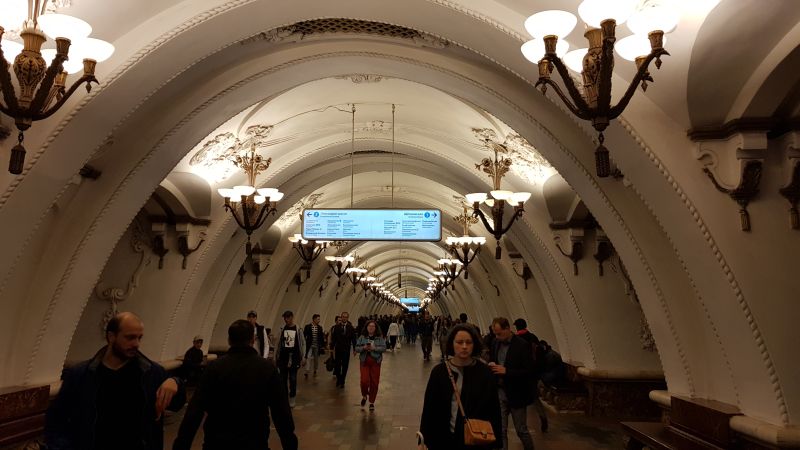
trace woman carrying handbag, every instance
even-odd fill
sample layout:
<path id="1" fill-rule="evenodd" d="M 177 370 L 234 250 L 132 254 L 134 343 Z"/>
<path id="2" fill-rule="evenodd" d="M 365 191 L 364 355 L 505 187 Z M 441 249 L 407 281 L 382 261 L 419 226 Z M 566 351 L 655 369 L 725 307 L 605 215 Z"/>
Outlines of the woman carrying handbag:
<path id="1" fill-rule="evenodd" d="M 495 378 L 488 366 L 478 359 L 482 349 L 481 339 L 472 325 L 460 324 L 453 327 L 446 339 L 446 352 L 450 359 L 434 367 L 430 375 L 426 390 L 420 426 L 420 431 L 424 438 L 424 443 L 429 450 L 472 449 L 483 449 L 502 448 L 502 440 L 494 437 L 502 435 L 500 409 Z"/>

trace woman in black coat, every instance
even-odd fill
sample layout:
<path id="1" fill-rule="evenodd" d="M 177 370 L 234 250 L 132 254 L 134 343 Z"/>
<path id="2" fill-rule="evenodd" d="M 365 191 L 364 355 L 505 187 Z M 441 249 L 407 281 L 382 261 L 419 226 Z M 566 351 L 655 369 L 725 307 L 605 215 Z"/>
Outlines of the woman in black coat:
<path id="1" fill-rule="evenodd" d="M 459 324 L 452 328 L 447 338 L 446 349 L 447 356 L 451 356 L 446 363 L 441 363 L 434 367 L 430 375 L 426 390 L 420 426 L 420 431 L 429 450 L 470 449 L 502 448 L 502 434 L 500 409 L 495 377 L 487 365 L 479 360 L 482 348 L 482 340 L 473 327 L 467 324 Z M 464 445 L 464 419 L 456 404 L 453 387 L 445 364 L 449 364 L 460 390 L 461 399 L 467 418 L 490 421 L 497 439 L 494 444 L 481 447 Z"/>

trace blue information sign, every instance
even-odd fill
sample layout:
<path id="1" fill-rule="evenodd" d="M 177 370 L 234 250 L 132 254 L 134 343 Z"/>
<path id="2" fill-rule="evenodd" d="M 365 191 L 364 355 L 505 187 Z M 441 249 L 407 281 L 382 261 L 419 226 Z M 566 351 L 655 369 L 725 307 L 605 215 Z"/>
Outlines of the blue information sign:
<path id="1" fill-rule="evenodd" d="M 441 211 L 437 209 L 305 209 L 303 213 L 302 230 L 301 234 L 305 240 L 384 241 L 427 241 L 436 242 L 441 240 Z"/>

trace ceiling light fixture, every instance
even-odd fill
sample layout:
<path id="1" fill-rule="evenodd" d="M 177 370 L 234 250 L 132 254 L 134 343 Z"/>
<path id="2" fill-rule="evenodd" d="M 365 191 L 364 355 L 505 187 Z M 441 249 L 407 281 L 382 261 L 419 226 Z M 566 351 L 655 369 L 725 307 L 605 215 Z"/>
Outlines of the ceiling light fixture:
<path id="1" fill-rule="evenodd" d="M 312 264 L 321 254 L 332 241 L 323 241 L 307 240 L 303 238 L 301 234 L 296 234 L 287 239 L 292 242 L 292 246 L 304 262 L 304 266 L 306 270 L 307 277 L 310 277 L 310 273 Z"/>
<path id="2" fill-rule="evenodd" d="M 459 237 L 451 236 L 446 239 L 446 243 L 449 247 L 449 251 L 463 266 L 462 272 L 464 273 L 464 278 L 468 280 L 468 266 L 475 258 L 480 251 L 482 245 L 486 243 L 486 238 L 481 236 L 477 237 L 469 236 L 469 226 L 478 222 L 478 218 L 468 212 L 466 204 L 462 204 L 464 214 L 454 217 L 454 220 L 463 226 L 463 235 Z"/>
<path id="3" fill-rule="evenodd" d="M 95 73 L 96 64 L 110 57 L 114 50 L 113 45 L 98 39 L 88 38 L 92 27 L 82 20 L 62 14 L 45 13 L 47 0 L 29 0 L 26 17 L 22 0 L 5 0 L 0 10 L 0 88 L 3 93 L 3 99 L 0 103 L 0 111 L 14 119 L 18 131 L 18 143 L 12 148 L 8 171 L 13 174 L 22 174 L 26 151 L 24 147 L 24 132 L 30 128 L 33 122 L 48 118 L 61 108 L 78 88 L 85 83 L 87 92 L 91 92 L 91 83 L 98 83 Z M 18 23 L 22 26 L 19 34 L 23 44 L 3 38 L 7 27 L 15 27 Z M 83 70 L 83 75 L 67 89 L 66 84 L 67 74 Z M 46 35 L 54 39 L 56 48 L 42 50 L 42 46 L 47 40 Z M 82 64 L 68 62 L 70 52 L 75 61 L 83 60 Z M 12 69 L 18 82 L 13 82 L 11 76 Z M 43 53 L 49 57 L 47 62 Z"/>

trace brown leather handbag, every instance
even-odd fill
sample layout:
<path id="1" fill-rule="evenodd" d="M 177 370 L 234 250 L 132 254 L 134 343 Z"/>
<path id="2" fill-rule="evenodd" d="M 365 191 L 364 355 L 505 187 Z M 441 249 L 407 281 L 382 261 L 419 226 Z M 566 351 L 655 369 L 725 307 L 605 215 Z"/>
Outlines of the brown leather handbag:
<path id="1" fill-rule="evenodd" d="M 459 409 L 464 419 L 464 439 L 465 445 L 472 446 L 478 446 L 487 445 L 495 442 L 496 438 L 494 431 L 490 422 L 485 420 L 467 418 L 461 401 L 459 392 L 450 367 L 449 362 L 445 362 L 449 377 L 453 386 L 454 392 Z"/>

